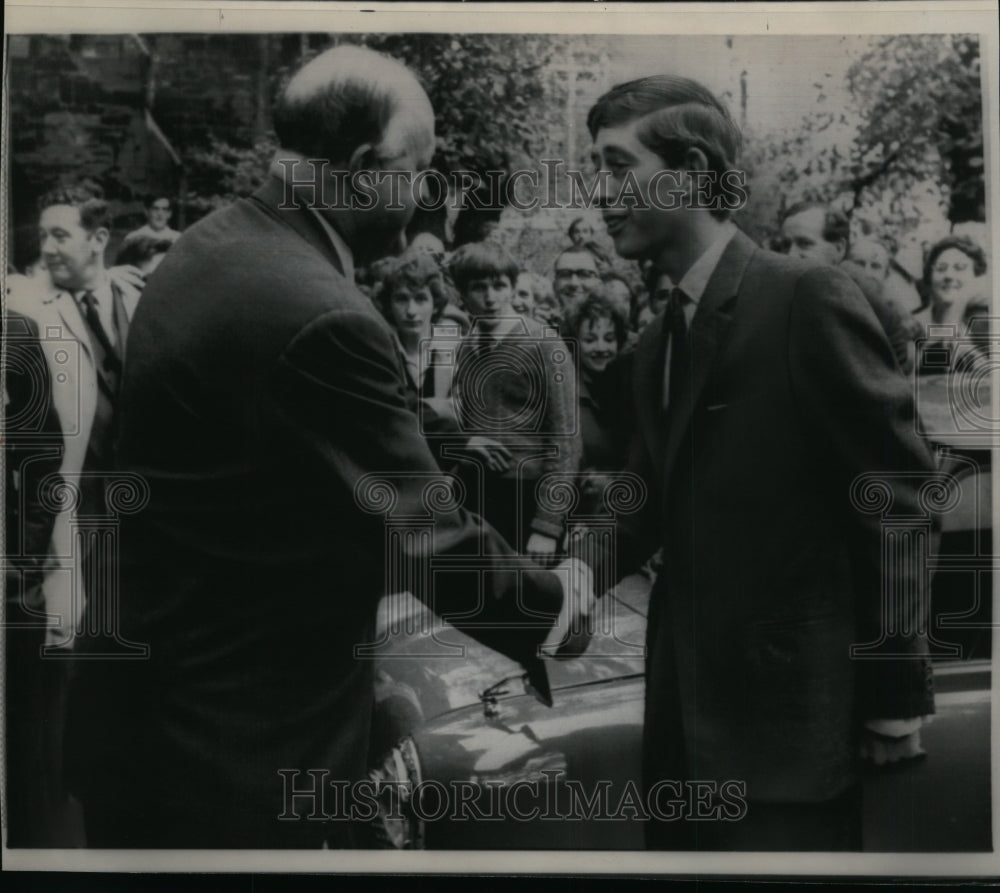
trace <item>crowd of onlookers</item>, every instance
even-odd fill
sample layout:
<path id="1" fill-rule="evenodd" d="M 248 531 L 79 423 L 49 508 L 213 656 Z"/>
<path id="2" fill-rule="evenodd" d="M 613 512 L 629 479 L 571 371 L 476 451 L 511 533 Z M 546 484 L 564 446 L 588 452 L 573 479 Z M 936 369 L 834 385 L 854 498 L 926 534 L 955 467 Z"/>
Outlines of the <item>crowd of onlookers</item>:
<path id="1" fill-rule="evenodd" d="M 411 235 L 405 252 L 356 269 L 356 287 L 373 301 L 392 328 L 409 401 L 443 464 L 460 471 L 470 463 L 494 479 L 488 505 L 477 507 L 514 542 L 538 556 L 558 550 L 552 539 L 561 522 L 538 507 L 533 488 L 542 474 L 556 471 L 583 475 L 585 490 L 597 499 L 604 475 L 624 466 L 630 429 L 630 357 L 640 333 L 668 304 L 673 284 L 647 261 L 626 274 L 601 246 L 587 217 L 573 219 L 547 276 L 526 268 L 503 247 L 493 218 L 488 226 L 456 228 L 453 250 L 429 230 Z M 923 276 L 910 284 L 907 301 L 887 293 L 890 274 L 904 272 L 894 261 L 894 245 L 873 235 L 851 236 L 851 222 L 841 210 L 818 203 L 804 202 L 793 205 L 783 214 L 779 233 L 767 247 L 800 259 L 839 267 L 857 283 L 882 325 L 902 371 L 908 374 L 921 364 L 915 348 L 930 324 L 953 327 L 961 345 L 951 353 L 951 364 L 974 366 L 988 351 L 987 316 L 989 301 L 978 285 L 985 282 L 986 253 L 967 237 L 949 236 L 926 248 Z M 152 196 L 145 202 L 147 224 L 126 234 L 109 272 L 112 280 L 139 289 L 181 234 L 170 226 L 173 204 L 166 196 Z M 469 360 L 480 341 L 499 347 L 480 372 L 480 359 Z M 558 459 L 523 458 L 559 439 Z M 552 361 L 555 343 L 568 347 L 569 367 Z M 46 276 L 44 254 L 25 274 Z M 944 371 L 939 364 L 917 368 L 918 374 Z M 520 505 L 519 516 L 512 509 L 503 514 L 496 505 Z"/>
<path id="2" fill-rule="evenodd" d="M 629 355 L 642 329 L 666 307 L 673 284 L 646 262 L 626 276 L 596 240 L 592 223 L 580 216 L 571 222 L 563 249 L 554 257 L 550 276 L 527 269 L 503 249 L 494 225 L 460 235 L 464 243 L 450 252 L 440 237 L 426 231 L 412 235 L 403 255 L 384 258 L 356 271 L 356 285 L 381 310 L 394 332 L 410 401 L 422 418 L 435 420 L 428 433 L 442 433 L 450 425 L 477 433 L 471 449 L 493 466 L 505 465 L 487 431 L 478 432 L 462 414 L 470 404 L 469 384 L 455 378 L 456 367 L 433 363 L 446 339 L 524 337 L 557 336 L 575 347 L 575 406 L 570 414 L 581 436 L 580 468 L 601 472 L 623 466 L 629 427 Z M 908 302 L 886 293 L 891 271 L 903 272 L 894 261 L 895 245 L 872 234 L 851 238 L 851 223 L 842 211 L 819 203 L 803 202 L 789 207 L 769 248 L 800 259 L 838 266 L 858 284 L 884 329 L 903 372 L 914 370 L 917 343 L 930 325 L 954 326 L 966 356 L 980 360 L 988 350 L 987 316 L 990 302 L 978 284 L 985 283 L 986 259 L 983 249 L 964 236 L 949 236 L 926 248 L 923 276 L 912 283 Z M 153 195 L 145 201 L 147 223 L 125 235 L 110 271 L 112 280 L 140 288 L 181 234 L 170 226 L 173 206 L 169 197 Z M 500 404 L 486 410 L 502 416 L 507 393 L 494 386 L 487 396 Z M 24 271 L 27 276 L 46 276 L 44 254 Z M 943 371 L 938 365 L 917 372 Z M 546 405 L 547 394 L 534 394 Z"/>
<path id="3" fill-rule="evenodd" d="M 528 269 L 505 249 L 494 227 L 449 248 L 431 232 L 412 234 L 405 252 L 356 269 L 356 285 L 387 319 L 398 356 L 404 395 L 441 466 L 462 481 L 467 503 L 516 547 L 544 565 L 563 553 L 568 504 L 546 496 L 539 482 L 567 476 L 577 484 L 583 513 L 598 512 L 610 475 L 624 467 L 632 426 L 631 356 L 640 333 L 666 309 L 674 284 L 647 262 L 626 275 L 600 246 L 587 219 L 574 219 L 547 275 Z M 147 224 L 125 235 L 112 265 L 105 256 L 112 230 L 108 204 L 92 185 L 56 192 L 40 208 L 41 257 L 23 271 L 8 270 L 6 327 L 9 334 L 5 402 L 7 544 L 25 560 L 10 565 L 6 605 L 24 621 L 22 633 L 8 652 L 8 661 L 29 660 L 43 644 L 57 651 L 72 638 L 75 606 L 63 604 L 64 630 L 37 623 L 54 605 L 31 602 L 48 565 L 56 508 L 22 500 L 46 473 L 77 475 L 108 468 L 117 389 L 123 372 L 128 323 L 145 283 L 181 234 L 170 227 L 172 202 L 161 195 L 146 202 Z M 799 258 L 839 267 L 857 282 L 884 329 L 902 372 L 920 374 L 974 368 L 988 356 L 988 295 L 981 290 L 987 263 L 984 251 L 967 238 L 951 235 L 928 247 L 922 273 L 907 303 L 887 294 L 894 246 L 871 235 L 852 238 L 846 214 L 820 204 L 792 205 L 771 248 Z M 8 740 L 21 766 L 58 765 L 58 726 L 65 679 L 57 661 L 48 663 L 46 673 L 8 689 L 8 729 L 49 730 L 42 739 Z M 76 334 L 95 367 L 96 390 L 87 394 L 57 371 L 59 344 L 48 344 L 52 322 L 66 339 Z M 45 840 L 31 816 L 52 820 L 44 805 L 50 795 L 14 785 L 9 800 L 27 840 Z M 91 399 L 89 431 L 60 430 L 61 399 Z M 957 337 L 944 368 L 938 352 L 916 349 L 926 332 L 937 338 Z"/>
<path id="4" fill-rule="evenodd" d="M 577 347 L 579 367 L 578 392 L 583 468 L 601 471 L 622 466 L 628 429 L 628 366 L 631 349 L 647 324 L 666 307 L 674 284 L 647 263 L 634 272 L 642 287 L 632 286 L 594 239 L 592 226 L 580 217 L 570 225 L 566 246 L 554 257 L 551 278 L 522 268 L 491 234 L 482 242 L 464 245 L 449 254 L 441 240 L 427 231 L 415 236 L 403 256 L 381 261 L 358 273 L 358 286 L 375 301 L 394 329 L 414 400 L 448 396 L 452 384 L 420 367 L 420 343 L 432 343 L 436 329 L 448 324 L 462 336 L 482 332 L 490 315 L 519 318 L 526 333 L 539 323 Z M 984 290 L 986 261 L 984 250 L 965 236 L 947 236 L 926 249 L 922 277 L 908 283 L 901 267 L 894 263 L 895 245 L 871 234 L 851 238 L 850 220 L 842 211 L 815 202 L 793 204 L 783 216 L 780 232 L 768 247 L 795 258 L 839 267 L 858 285 L 882 325 L 902 372 L 926 374 L 945 371 L 940 365 L 919 363 L 918 342 L 950 325 L 961 347 L 951 353 L 951 364 L 983 361 L 987 355 L 989 300 Z M 495 284 L 488 316 L 468 285 L 481 280 Z M 892 274 L 904 283 L 903 297 L 887 288 Z M 429 296 L 418 310 L 412 294 L 425 288 Z"/>

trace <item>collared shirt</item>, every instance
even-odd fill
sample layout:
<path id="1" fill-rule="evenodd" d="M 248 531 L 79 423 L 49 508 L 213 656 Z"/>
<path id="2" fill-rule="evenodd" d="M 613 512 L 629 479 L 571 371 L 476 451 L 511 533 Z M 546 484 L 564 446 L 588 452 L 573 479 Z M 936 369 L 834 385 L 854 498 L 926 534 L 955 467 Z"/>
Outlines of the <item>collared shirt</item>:
<path id="1" fill-rule="evenodd" d="M 313 214 L 320 224 L 341 263 L 345 277 L 353 283 L 355 276 L 353 253 L 340 234 L 320 212 L 310 204 L 306 208 Z M 299 161 L 305 162 L 304 157 L 287 151 L 283 151 L 280 155 L 281 159 L 291 160 L 297 163 L 290 165 L 280 164 L 277 155 L 272 162 L 268 173 L 294 189 L 296 182 L 294 178 L 294 170 L 298 165 Z"/>
<path id="2" fill-rule="evenodd" d="M 87 311 L 83 301 L 84 294 L 89 290 L 94 296 L 98 317 L 111 344 L 117 347 L 118 339 L 118 333 L 114 321 L 114 297 L 110 279 L 106 276 L 101 283 L 90 289 L 81 289 L 73 291 L 72 295 L 80 311 L 82 317 L 86 320 Z"/>
<path id="3" fill-rule="evenodd" d="M 696 311 L 710 279 L 716 268 L 726 248 L 737 231 L 736 225 L 726 221 L 714 240 L 684 275 L 676 287 L 683 291 L 687 299 L 684 308 L 686 326 L 689 330 Z M 669 381 L 672 344 L 668 341 L 665 357 L 663 376 L 663 405 L 665 409 L 669 399 Z M 670 279 L 664 275 L 656 287 L 663 287 Z"/>
<path id="4" fill-rule="evenodd" d="M 395 329 L 392 329 L 392 336 L 406 372 L 413 387 L 419 392 L 423 382 L 423 377 L 426 370 L 422 363 L 424 351 L 420 349 L 415 357 L 411 357 L 406 351 Z"/>

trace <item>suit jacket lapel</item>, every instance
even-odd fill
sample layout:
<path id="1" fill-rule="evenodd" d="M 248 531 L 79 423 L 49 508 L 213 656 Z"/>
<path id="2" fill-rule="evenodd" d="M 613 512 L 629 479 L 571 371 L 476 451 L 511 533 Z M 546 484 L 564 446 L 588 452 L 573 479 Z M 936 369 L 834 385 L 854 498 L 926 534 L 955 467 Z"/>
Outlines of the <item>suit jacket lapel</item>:
<path id="1" fill-rule="evenodd" d="M 637 424 L 645 439 L 645 444 L 654 466 L 658 466 L 658 458 L 663 455 L 665 430 L 662 409 L 662 388 L 665 353 L 664 315 L 660 314 L 649 323 L 636 348 L 633 370 L 633 381 L 638 392 L 637 407 Z"/>
<path id="2" fill-rule="evenodd" d="M 114 304 L 114 321 L 117 331 L 117 339 L 116 352 L 123 366 L 125 359 L 125 352 L 130 321 L 125 302 L 123 293 L 116 284 L 112 283 L 112 292 Z"/>
<path id="3" fill-rule="evenodd" d="M 730 310 L 751 257 L 757 249 L 755 244 L 741 232 L 737 232 L 725 249 L 698 305 L 690 330 L 691 374 L 689 385 L 683 392 L 677 406 L 668 408 L 669 421 L 663 455 L 663 470 L 664 492 L 668 489 L 680 447 L 691 421 L 692 415 L 712 370 L 716 355 L 731 321 Z M 659 375 L 662 383 L 662 363 Z"/>
<path id="4" fill-rule="evenodd" d="M 91 364 L 95 365 L 90 335 L 75 299 L 72 294 L 61 289 L 53 298 L 57 314 L 69 333 L 82 347 Z"/>

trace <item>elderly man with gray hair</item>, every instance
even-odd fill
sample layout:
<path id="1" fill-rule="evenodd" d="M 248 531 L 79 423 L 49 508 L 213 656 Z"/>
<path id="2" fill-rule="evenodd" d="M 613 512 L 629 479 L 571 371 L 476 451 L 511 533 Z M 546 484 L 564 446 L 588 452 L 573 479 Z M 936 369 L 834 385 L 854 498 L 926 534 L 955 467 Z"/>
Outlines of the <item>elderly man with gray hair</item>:
<path id="1" fill-rule="evenodd" d="M 80 769 L 76 776 L 92 847 L 357 847 L 348 790 L 365 776 L 374 689 L 372 661 L 357 657 L 357 646 L 373 640 L 378 603 L 398 562 L 410 567 L 413 593 L 441 615 L 462 615 L 477 637 L 543 675 L 537 646 L 559 640 L 573 610 L 590 610 L 589 570 L 572 562 L 555 574 L 518 557 L 493 530 L 460 508 L 437 504 L 431 546 L 416 538 L 388 557 L 384 493 L 392 491 L 399 516 L 427 513 L 426 488 L 447 485 L 406 401 L 393 333 L 372 302 L 355 288 L 353 267 L 392 252 L 416 207 L 406 181 L 428 164 L 435 145 L 433 108 L 414 76 L 402 64 L 365 49 L 343 45 L 316 57 L 291 78 L 274 112 L 281 148 L 267 183 L 257 193 L 203 219 L 184 233 L 152 277 L 130 335 L 121 406 L 120 469 L 144 476 L 150 501 L 120 522 L 121 639 L 150 646 L 147 661 L 82 661 L 74 700 Z M 462 556 L 465 572 L 433 575 L 427 565 L 431 558 Z"/>

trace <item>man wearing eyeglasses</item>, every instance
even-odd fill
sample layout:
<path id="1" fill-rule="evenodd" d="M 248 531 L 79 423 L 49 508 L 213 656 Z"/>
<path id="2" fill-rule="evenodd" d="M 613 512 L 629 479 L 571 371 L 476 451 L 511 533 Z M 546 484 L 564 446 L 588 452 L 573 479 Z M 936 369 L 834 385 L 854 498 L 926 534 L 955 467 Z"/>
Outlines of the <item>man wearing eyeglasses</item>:
<path id="1" fill-rule="evenodd" d="M 588 296 L 594 292 L 600 283 L 600 275 L 594 255 L 588 250 L 567 249 L 557 257 L 554 267 L 554 286 L 556 294 L 562 304 L 566 318 L 572 315 Z"/>

